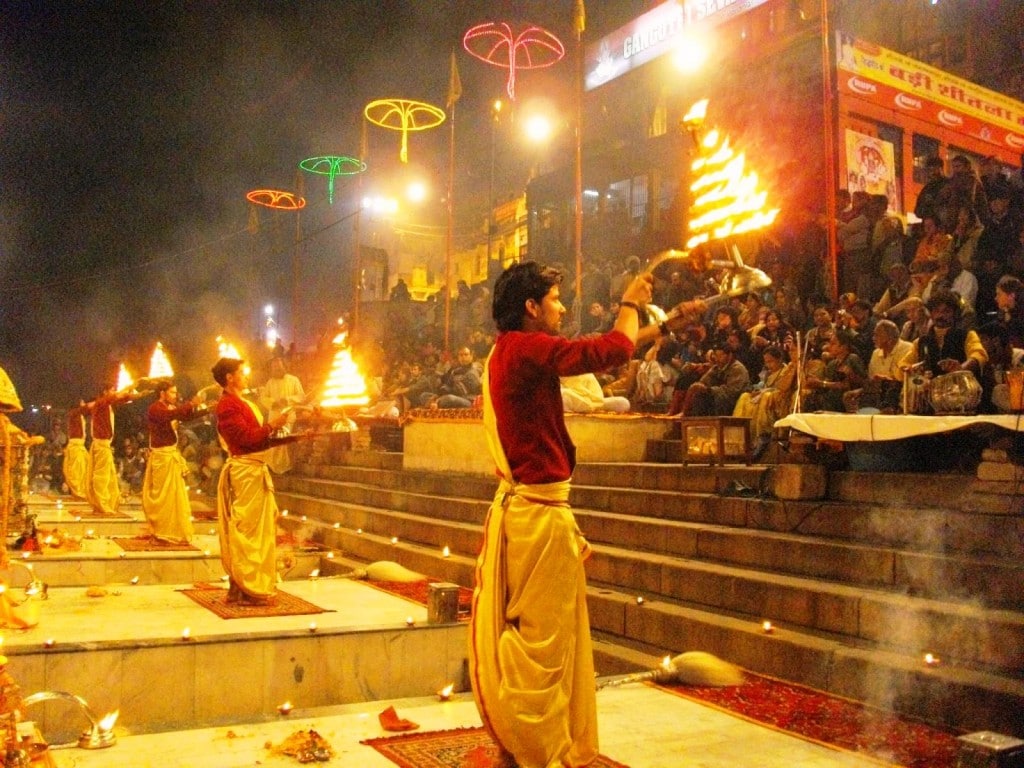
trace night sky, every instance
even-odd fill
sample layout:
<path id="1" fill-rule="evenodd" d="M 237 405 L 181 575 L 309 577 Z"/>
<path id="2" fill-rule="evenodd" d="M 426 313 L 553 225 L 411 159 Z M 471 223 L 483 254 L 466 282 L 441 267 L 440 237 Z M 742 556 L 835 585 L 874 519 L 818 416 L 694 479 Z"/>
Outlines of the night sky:
<path id="1" fill-rule="evenodd" d="M 297 171 L 300 159 L 322 155 L 358 155 L 362 107 L 373 98 L 410 98 L 445 107 L 451 49 L 456 48 L 464 95 L 456 107 L 457 145 L 456 200 L 459 222 L 483 221 L 479 194 L 486 189 L 489 103 L 503 94 L 504 72 L 471 58 L 461 47 L 462 34 L 474 23 L 504 20 L 536 23 L 556 33 L 571 47 L 572 0 L 506 3 L 471 0 L 332 0 L 325 2 L 131 2 L 10 2 L 0 8 L 0 359 L 25 403 L 69 404 L 98 393 L 123 359 L 144 375 L 154 341 L 161 339 L 179 369 L 209 370 L 218 332 L 246 342 L 257 333 L 259 307 L 287 284 L 294 215 L 261 210 L 259 236 L 252 231 L 246 192 L 257 187 L 301 191 L 309 202 L 303 243 L 307 274 L 322 274 L 311 315 L 325 324 L 342 311 L 350 267 L 336 254 L 349 181 L 337 181 L 343 202 L 326 203 L 326 180 Z M 411 138 L 410 155 L 444 194 L 449 132 L 447 125 Z M 568 59 L 549 72 L 521 74 L 517 109 L 534 97 L 556 95 L 572 75 Z M 370 165 L 385 166 L 398 156 L 398 133 L 370 129 Z M 495 187 L 524 185 L 516 163 L 502 161 Z M 642 2 L 615 3 L 626 19 L 643 10 Z"/>

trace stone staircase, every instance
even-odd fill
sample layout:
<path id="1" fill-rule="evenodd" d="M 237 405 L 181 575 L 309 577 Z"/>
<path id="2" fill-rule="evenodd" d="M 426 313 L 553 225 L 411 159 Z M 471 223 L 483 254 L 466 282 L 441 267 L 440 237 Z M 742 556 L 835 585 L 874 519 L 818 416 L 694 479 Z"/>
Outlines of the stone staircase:
<path id="1" fill-rule="evenodd" d="M 595 549 L 588 564 L 589 600 L 599 675 L 649 668 L 663 656 L 690 650 L 707 650 L 753 671 L 808 685 L 960 731 L 990 730 L 1024 736 L 1024 524 L 1012 482 L 989 482 L 967 475 L 832 472 L 824 500 L 780 500 L 763 491 L 772 487 L 773 466 L 683 467 L 670 463 L 647 462 L 627 464 L 591 463 L 577 467 L 571 499 L 578 522 Z M 390 560 L 442 580 L 470 586 L 483 521 L 496 481 L 479 475 L 402 469 L 402 454 L 365 450 L 334 452 L 328 460 L 309 460 L 276 481 L 286 524 L 298 536 L 335 549 L 348 561 Z M 651 445 L 649 456 L 672 455 L 664 446 Z M 323 560 L 324 574 L 345 565 Z"/>

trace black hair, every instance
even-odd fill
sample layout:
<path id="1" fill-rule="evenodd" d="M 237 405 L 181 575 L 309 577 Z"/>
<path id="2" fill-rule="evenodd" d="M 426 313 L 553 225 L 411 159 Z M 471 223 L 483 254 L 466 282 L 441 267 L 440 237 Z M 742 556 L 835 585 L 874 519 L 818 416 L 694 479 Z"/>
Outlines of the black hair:
<path id="1" fill-rule="evenodd" d="M 492 308 L 492 316 L 499 331 L 521 330 L 526 311 L 525 306 L 526 302 L 531 299 L 540 303 L 552 287 L 561 283 L 563 275 L 557 270 L 532 261 L 528 261 L 511 265 L 495 281 Z"/>
<path id="2" fill-rule="evenodd" d="M 227 376 L 236 372 L 243 363 L 243 361 L 235 358 L 220 358 L 212 369 L 212 373 L 215 380 L 220 386 L 225 387 L 227 384 Z"/>

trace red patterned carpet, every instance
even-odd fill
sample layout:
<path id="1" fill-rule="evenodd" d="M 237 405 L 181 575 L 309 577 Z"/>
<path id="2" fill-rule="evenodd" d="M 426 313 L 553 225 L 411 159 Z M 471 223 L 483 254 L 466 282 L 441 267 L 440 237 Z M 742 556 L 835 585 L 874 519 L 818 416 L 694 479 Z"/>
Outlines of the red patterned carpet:
<path id="1" fill-rule="evenodd" d="M 162 541 L 147 535 L 132 537 L 112 537 L 112 541 L 118 544 L 123 550 L 132 552 L 147 551 L 198 551 L 198 548 L 188 543 L 175 543 Z"/>
<path id="2" fill-rule="evenodd" d="M 370 586 L 421 605 L 426 606 L 428 601 L 428 586 L 432 583 L 440 583 L 439 579 L 426 579 L 412 582 L 370 581 L 363 582 Z M 458 600 L 458 620 L 463 621 L 468 621 L 471 608 L 472 592 L 470 588 L 460 586 Z"/>
<path id="3" fill-rule="evenodd" d="M 272 605 L 245 605 L 227 602 L 228 591 L 222 587 L 198 584 L 193 588 L 179 590 L 186 596 L 223 619 L 272 617 L 277 616 L 314 614 L 334 611 L 322 608 L 303 599 L 278 589 Z"/>
<path id="4" fill-rule="evenodd" d="M 953 734 L 921 724 L 901 719 L 893 714 L 876 710 L 859 703 L 833 696 L 805 687 L 746 672 L 747 682 L 737 687 L 717 688 L 670 685 L 662 687 L 680 696 L 713 706 L 746 719 L 814 741 L 863 754 L 908 768 L 952 768 L 956 767 L 959 744 Z"/>
<path id="5" fill-rule="evenodd" d="M 361 743 L 371 746 L 388 759 L 402 768 L 498 768 L 503 764 L 499 762 L 499 749 L 482 727 L 452 730 L 424 732 L 369 739 Z M 588 768 L 629 768 L 623 764 L 601 755 Z"/>

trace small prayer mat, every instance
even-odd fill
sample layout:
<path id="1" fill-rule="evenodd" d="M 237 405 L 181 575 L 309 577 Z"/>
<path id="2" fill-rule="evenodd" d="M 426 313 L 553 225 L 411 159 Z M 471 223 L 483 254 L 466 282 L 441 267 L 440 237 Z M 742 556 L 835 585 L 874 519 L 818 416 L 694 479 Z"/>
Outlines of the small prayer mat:
<path id="1" fill-rule="evenodd" d="M 335 611 L 320 607 L 284 591 L 277 590 L 273 604 L 263 605 L 253 605 L 227 602 L 228 590 L 221 588 L 204 587 L 179 590 L 184 594 L 200 605 L 224 619 L 249 618 L 259 618 L 279 616 L 315 614 Z"/>
<path id="2" fill-rule="evenodd" d="M 428 591 L 430 583 L 439 583 L 439 579 L 425 579 L 411 582 L 378 581 L 368 580 L 363 583 L 385 592 L 424 606 L 428 606 Z M 470 615 L 473 590 L 459 585 L 458 606 L 458 620 L 467 621 Z"/>
<path id="3" fill-rule="evenodd" d="M 138 537 L 112 537 L 112 541 L 116 542 L 123 550 L 133 552 L 148 551 L 199 551 L 198 548 L 188 543 L 175 543 L 162 541 L 148 536 L 140 536 Z"/>
<path id="4" fill-rule="evenodd" d="M 739 686 L 718 688 L 678 685 L 666 685 L 661 687 L 675 694 L 769 727 L 815 742 L 835 747 L 908 768 L 953 768 L 957 765 L 959 743 L 953 734 L 919 723 L 903 719 L 894 714 L 875 709 L 864 704 L 791 683 L 747 672 L 745 683 Z"/>
<path id="5" fill-rule="evenodd" d="M 498 768 L 500 753 L 498 747 L 482 727 L 422 732 L 363 740 L 361 743 L 372 747 L 385 757 L 402 768 Z M 588 768 L 629 768 L 623 764 L 600 755 Z"/>

